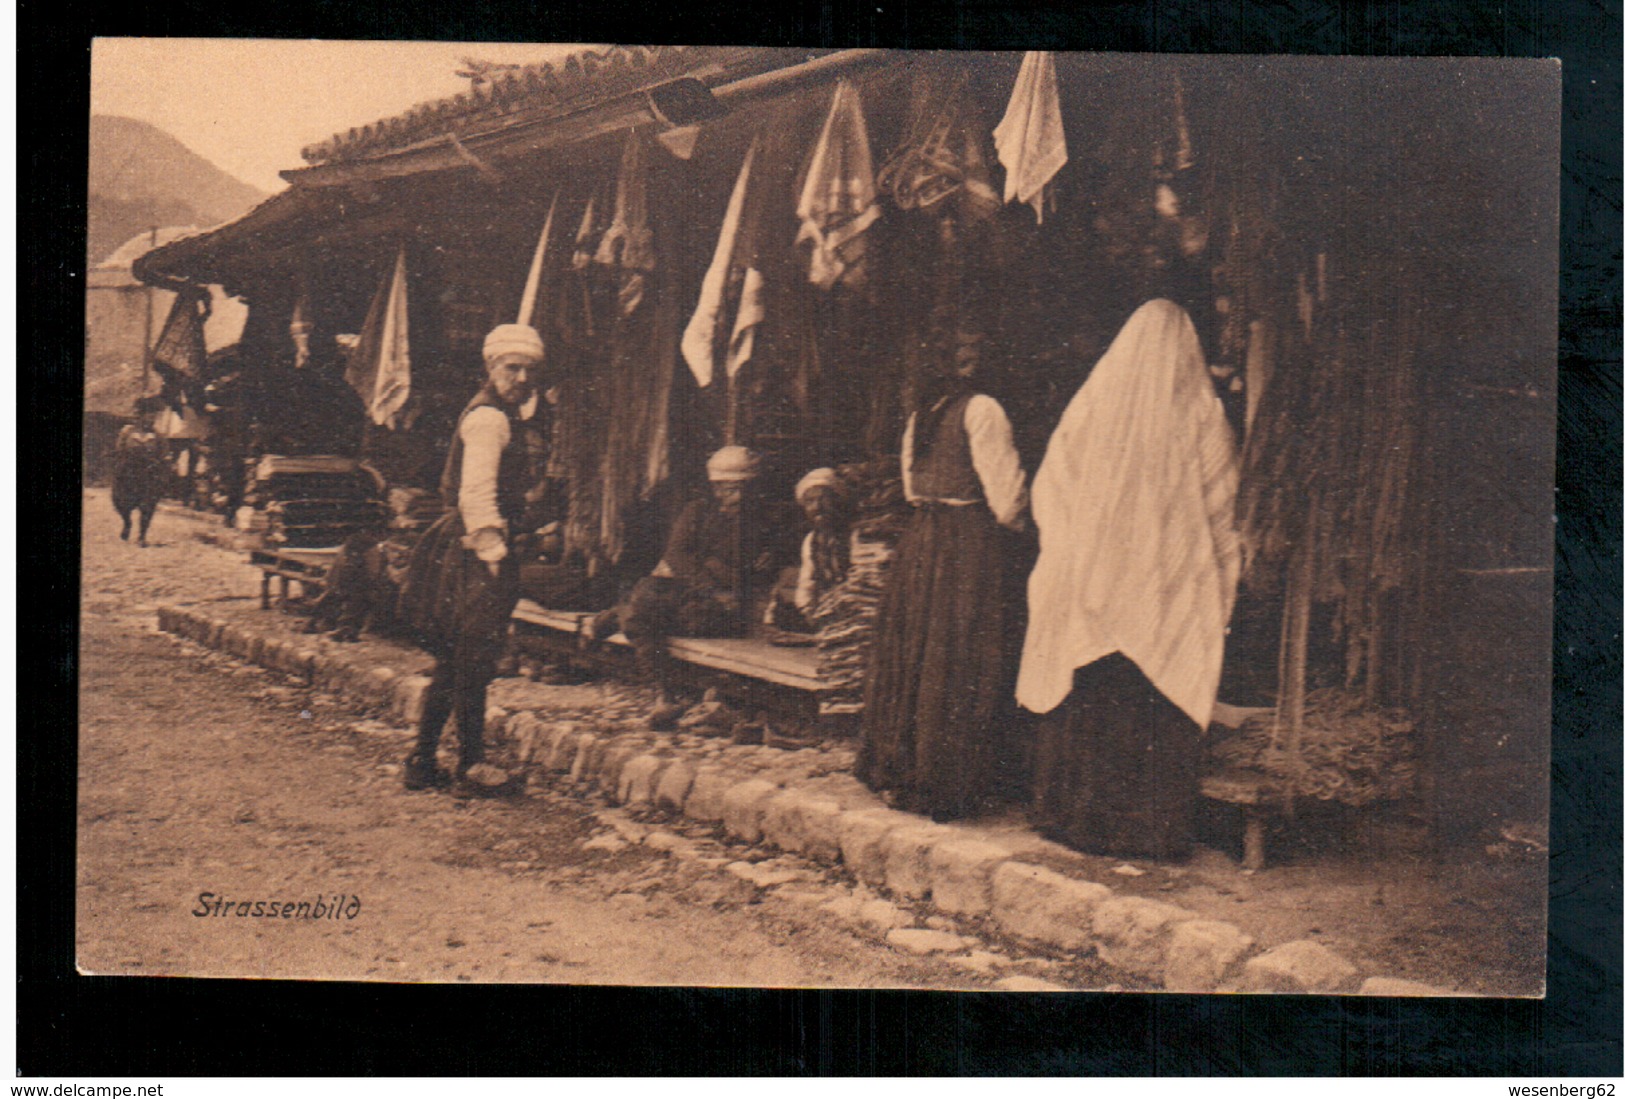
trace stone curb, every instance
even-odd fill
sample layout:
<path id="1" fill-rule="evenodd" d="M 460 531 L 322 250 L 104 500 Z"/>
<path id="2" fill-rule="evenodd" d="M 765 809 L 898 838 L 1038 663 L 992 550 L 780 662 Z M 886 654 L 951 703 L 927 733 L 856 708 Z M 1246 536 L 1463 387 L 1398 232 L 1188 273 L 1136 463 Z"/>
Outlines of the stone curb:
<path id="1" fill-rule="evenodd" d="M 492 727 L 536 779 L 597 790 L 615 805 L 655 808 L 714 826 L 747 843 L 767 843 L 826 865 L 842 864 L 859 881 L 902 900 L 929 903 L 945 914 L 982 921 L 1025 943 L 1072 955 L 1094 949 L 1105 963 L 1170 991 L 1318 992 L 1392 996 L 1449 996 L 1450 991 L 1398 978 L 1360 974 L 1353 963 L 1317 943 L 1301 939 L 1263 950 L 1236 924 L 1208 919 L 1171 903 L 1117 893 L 1109 887 L 1020 861 L 1012 850 L 974 826 L 933 823 L 923 817 L 856 801 L 853 794 L 799 788 L 803 778 L 790 766 L 791 751 L 757 747 L 746 762 L 691 759 L 653 734 L 630 732 L 609 736 L 583 730 L 573 721 L 548 722 L 535 712 L 492 709 Z M 282 640 L 261 638 L 252 630 L 212 617 L 201 605 L 159 607 L 160 629 L 274 671 L 294 675 L 410 726 L 419 719 L 428 678 Z M 896 945 L 918 950 L 926 939 L 892 930 Z M 877 909 L 873 922 L 878 928 L 891 918 Z"/>

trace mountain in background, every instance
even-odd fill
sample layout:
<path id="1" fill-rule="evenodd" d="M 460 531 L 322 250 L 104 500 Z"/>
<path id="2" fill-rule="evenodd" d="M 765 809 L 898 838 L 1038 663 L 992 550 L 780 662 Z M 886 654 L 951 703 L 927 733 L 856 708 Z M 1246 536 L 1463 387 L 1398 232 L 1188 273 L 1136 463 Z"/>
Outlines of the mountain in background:
<path id="1" fill-rule="evenodd" d="M 227 174 L 165 132 L 145 122 L 116 116 L 93 115 L 90 120 L 89 155 L 87 266 L 94 266 L 138 233 L 156 227 L 185 226 L 208 228 L 235 218 L 268 197 L 266 193 Z"/>

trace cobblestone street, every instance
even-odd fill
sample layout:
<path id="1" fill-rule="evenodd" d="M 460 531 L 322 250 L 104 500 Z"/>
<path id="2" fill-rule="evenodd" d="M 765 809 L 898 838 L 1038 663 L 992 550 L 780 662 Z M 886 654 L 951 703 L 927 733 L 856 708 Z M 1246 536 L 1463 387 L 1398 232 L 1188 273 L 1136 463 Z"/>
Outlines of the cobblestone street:
<path id="1" fill-rule="evenodd" d="M 87 973 L 234 975 L 423 981 L 534 981 L 578 983 L 878 987 L 1100 987 L 1109 981 L 1097 964 L 1028 956 L 937 916 L 914 913 L 798 856 L 723 840 L 711 828 L 640 823 L 619 808 L 537 786 L 516 803 L 461 802 L 440 794 L 404 792 L 398 773 L 411 730 L 360 716 L 332 695 L 158 632 L 154 608 L 163 602 L 252 594 L 258 581 L 239 553 L 211 544 L 216 530 L 199 517 L 166 508 L 157 518 L 148 549 L 121 542 L 104 492 L 85 495 L 78 883 L 78 964 Z M 360 899 L 354 918 L 284 919 L 236 915 L 238 902 L 322 901 Z"/>

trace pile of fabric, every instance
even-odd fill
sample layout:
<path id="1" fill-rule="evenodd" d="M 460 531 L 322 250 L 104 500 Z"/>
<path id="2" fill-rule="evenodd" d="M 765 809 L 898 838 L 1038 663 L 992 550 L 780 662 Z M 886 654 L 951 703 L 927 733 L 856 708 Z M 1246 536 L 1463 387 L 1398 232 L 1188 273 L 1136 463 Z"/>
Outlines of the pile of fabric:
<path id="1" fill-rule="evenodd" d="M 819 674 L 826 687 L 819 702 L 821 714 L 854 714 L 862 711 L 864 683 L 880 605 L 895 544 L 905 525 L 908 508 L 903 496 L 899 464 L 895 457 L 872 462 L 839 466 L 836 471 L 847 498 L 853 502 L 853 539 L 850 564 L 844 581 L 822 596 L 810 617 L 818 629 Z"/>
<path id="2" fill-rule="evenodd" d="M 1236 767 L 1261 772 L 1275 785 L 1275 796 L 1285 801 L 1297 795 L 1357 807 L 1375 802 L 1398 800 L 1416 791 L 1416 723 L 1401 710 L 1371 708 L 1357 691 L 1329 688 L 1309 692 L 1304 703 L 1301 749 L 1298 758 L 1279 747 L 1274 717 L 1265 714 L 1245 721 L 1235 735 L 1220 740 L 1210 747 L 1210 757 L 1219 768 Z"/>

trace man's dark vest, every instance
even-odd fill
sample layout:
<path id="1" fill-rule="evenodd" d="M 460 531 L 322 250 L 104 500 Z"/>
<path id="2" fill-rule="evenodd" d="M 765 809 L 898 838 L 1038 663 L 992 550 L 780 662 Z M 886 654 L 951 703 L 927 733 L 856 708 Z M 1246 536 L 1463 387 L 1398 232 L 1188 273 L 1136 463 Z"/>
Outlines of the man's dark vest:
<path id="1" fill-rule="evenodd" d="M 498 511 L 513 531 L 521 523 L 525 507 L 525 495 L 529 488 L 528 454 L 521 435 L 522 421 L 492 393 L 483 389 L 465 409 L 459 419 L 458 429 L 454 434 L 441 481 L 440 492 L 446 507 L 453 510 L 458 506 L 464 449 L 461 433 L 462 420 L 477 407 L 492 407 L 503 413 L 508 419 L 510 432 L 509 442 L 502 452 L 499 463 L 496 494 Z"/>

